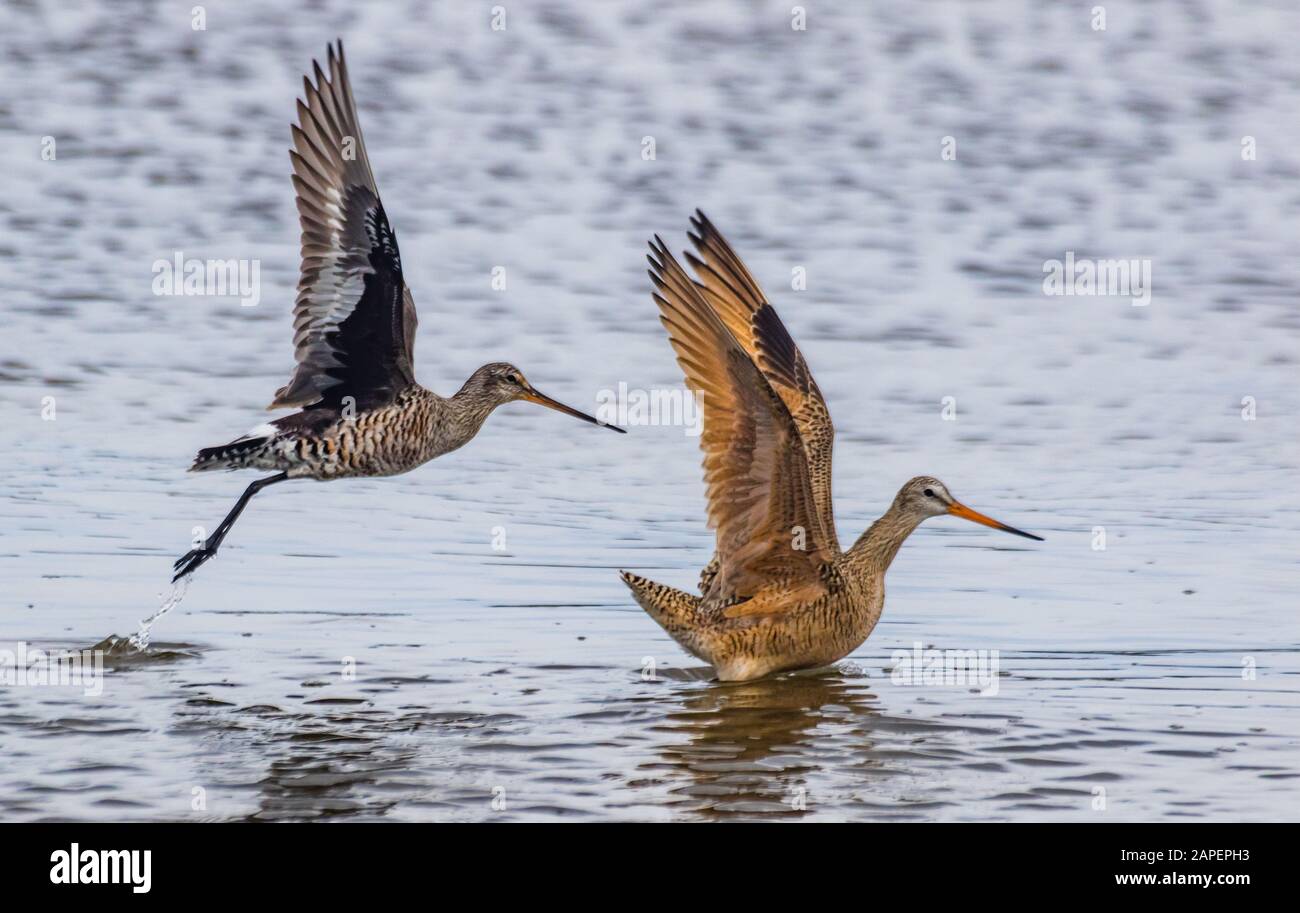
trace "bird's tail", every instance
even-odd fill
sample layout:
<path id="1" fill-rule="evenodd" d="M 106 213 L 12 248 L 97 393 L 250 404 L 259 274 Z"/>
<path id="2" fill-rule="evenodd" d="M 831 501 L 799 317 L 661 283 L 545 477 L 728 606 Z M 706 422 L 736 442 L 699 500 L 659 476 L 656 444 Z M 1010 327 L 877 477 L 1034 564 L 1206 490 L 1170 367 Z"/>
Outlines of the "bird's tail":
<path id="1" fill-rule="evenodd" d="M 710 631 L 705 615 L 701 610 L 702 598 L 626 571 L 621 571 L 620 576 L 631 590 L 638 604 L 675 640 L 691 654 L 708 662 L 712 662 L 712 651 L 709 647 Z"/>
<path id="2" fill-rule="evenodd" d="M 193 472 L 226 469 L 237 469 L 263 466 L 257 458 L 263 455 L 264 450 L 271 439 L 271 435 L 259 437 L 247 436 L 220 446 L 201 449 L 195 457 L 189 471 Z"/>

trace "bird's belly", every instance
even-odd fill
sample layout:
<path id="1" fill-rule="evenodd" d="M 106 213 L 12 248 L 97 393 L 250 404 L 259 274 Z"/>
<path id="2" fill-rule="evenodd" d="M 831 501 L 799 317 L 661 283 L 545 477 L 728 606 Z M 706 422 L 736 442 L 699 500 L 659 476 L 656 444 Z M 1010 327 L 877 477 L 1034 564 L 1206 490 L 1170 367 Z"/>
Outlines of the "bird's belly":
<path id="1" fill-rule="evenodd" d="M 418 463 L 392 459 L 381 456 L 362 455 L 349 458 L 328 458 L 318 461 L 312 466 L 310 474 L 313 478 L 323 481 L 346 478 L 372 478 L 394 476 L 405 473 L 416 467 Z"/>
<path id="2" fill-rule="evenodd" d="M 863 643 L 874 628 L 880 614 L 880 606 L 870 599 L 853 603 L 834 602 L 804 607 L 787 614 L 768 615 L 748 620 L 719 637 L 712 660 L 722 681 L 748 680 L 776 673 L 827 666 L 845 657 Z"/>

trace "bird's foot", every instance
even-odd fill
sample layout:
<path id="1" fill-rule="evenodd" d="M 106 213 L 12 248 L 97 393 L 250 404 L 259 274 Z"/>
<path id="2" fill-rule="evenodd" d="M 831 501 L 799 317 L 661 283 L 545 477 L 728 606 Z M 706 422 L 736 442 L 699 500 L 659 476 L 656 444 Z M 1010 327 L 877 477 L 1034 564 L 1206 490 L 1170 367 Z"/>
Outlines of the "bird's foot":
<path id="1" fill-rule="evenodd" d="M 193 549 L 174 563 L 175 574 L 173 578 L 173 583 L 185 576 L 194 572 L 197 568 L 217 554 L 217 547 L 209 547 L 206 543 L 200 547 Z"/>

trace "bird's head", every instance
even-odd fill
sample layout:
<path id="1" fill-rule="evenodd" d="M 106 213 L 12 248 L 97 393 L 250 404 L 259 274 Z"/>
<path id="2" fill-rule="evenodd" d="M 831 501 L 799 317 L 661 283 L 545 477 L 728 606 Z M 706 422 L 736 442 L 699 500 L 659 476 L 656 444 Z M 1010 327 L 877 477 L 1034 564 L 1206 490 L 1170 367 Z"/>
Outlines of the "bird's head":
<path id="1" fill-rule="evenodd" d="M 918 524 L 931 517 L 949 515 L 960 517 L 995 529 L 1043 542 L 1041 537 L 1017 529 L 973 510 L 955 499 L 944 484 L 934 477 L 919 476 L 908 481 L 900 490 L 895 500 L 895 509 L 904 516 Z"/>
<path id="2" fill-rule="evenodd" d="M 570 407 L 539 392 L 531 384 L 520 369 L 509 363 L 491 363 L 478 368 L 466 383 L 462 392 L 489 403 L 493 407 L 516 401 L 524 401 L 538 404 L 589 422 L 623 433 L 623 429 L 612 425 L 604 425 L 595 418 Z"/>

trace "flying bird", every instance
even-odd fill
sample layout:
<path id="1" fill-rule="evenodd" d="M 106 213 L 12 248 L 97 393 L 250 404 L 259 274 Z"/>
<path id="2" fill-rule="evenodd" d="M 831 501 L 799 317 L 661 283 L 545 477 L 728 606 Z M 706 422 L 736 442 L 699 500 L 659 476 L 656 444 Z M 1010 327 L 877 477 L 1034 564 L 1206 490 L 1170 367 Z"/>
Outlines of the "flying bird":
<path id="1" fill-rule="evenodd" d="M 298 477 L 323 481 L 343 478 L 391 476 L 404 473 L 468 443 L 496 407 L 519 400 L 534 403 L 622 432 L 537 391 L 518 368 L 500 361 L 478 368 L 455 394 L 445 398 L 417 384 L 414 374 L 415 305 L 403 274 L 397 241 L 381 201 L 365 150 L 341 41 L 328 49 L 327 74 L 313 60 L 314 82 L 304 76 L 304 98 L 297 103 L 298 123 L 292 127 L 292 178 L 301 225 L 301 268 L 294 314 L 295 369 L 288 384 L 278 390 L 269 409 L 298 408 L 296 412 L 260 426 L 225 445 L 199 450 L 190 471 L 256 469 L 275 472 L 251 483 L 219 526 L 204 542 L 174 563 L 175 582 L 211 559 L 250 500 L 265 487 Z"/>
<path id="2" fill-rule="evenodd" d="M 714 666 L 721 680 L 748 680 L 775 673 L 824 666 L 841 659 L 863 643 L 877 623 L 884 604 L 884 575 L 905 539 L 927 518 L 952 515 L 1039 542 L 1041 538 L 980 514 L 958 501 L 939 479 L 920 475 L 903 485 L 887 511 L 846 551 L 839 547 L 831 503 L 831 460 L 834 432 L 828 409 L 805 359 L 750 272 L 716 227 L 697 209 L 690 237 L 697 253 L 685 255 L 697 278 L 691 277 L 656 235 L 649 258 L 655 301 L 689 389 L 702 396 L 704 425 L 701 436 L 710 526 L 716 533 L 716 555 L 701 574 L 699 596 L 623 571 L 622 576 L 640 606 L 688 652 Z"/>

